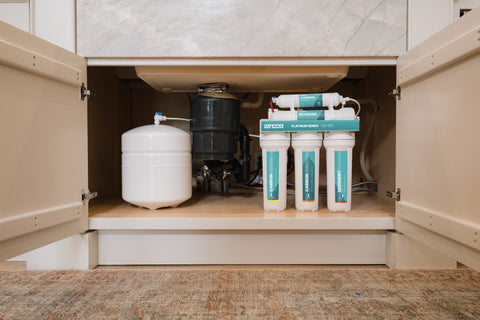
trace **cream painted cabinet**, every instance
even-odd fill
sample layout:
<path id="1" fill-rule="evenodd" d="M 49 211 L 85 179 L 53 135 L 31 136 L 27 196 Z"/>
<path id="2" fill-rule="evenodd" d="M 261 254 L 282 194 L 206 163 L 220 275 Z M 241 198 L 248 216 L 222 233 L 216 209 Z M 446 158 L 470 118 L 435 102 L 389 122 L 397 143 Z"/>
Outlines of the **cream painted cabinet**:
<path id="1" fill-rule="evenodd" d="M 88 229 L 88 201 L 83 199 L 88 196 L 87 169 L 87 103 L 81 97 L 81 87 L 86 81 L 86 61 L 81 57 L 4 23 L 0 22 L 0 175 L 0 260 L 8 259 L 22 253 Z"/>
<path id="2" fill-rule="evenodd" d="M 400 190 L 397 196 L 395 226 L 396 230 L 480 271 L 480 216 L 476 199 L 476 185 L 480 176 L 478 132 L 476 128 L 480 112 L 477 101 L 480 81 L 480 9 L 477 9 L 399 58 L 397 64 L 399 95 L 397 103 L 396 162 L 396 186 Z M 86 102 L 80 98 L 80 89 L 86 78 L 84 59 L 57 48 L 4 24 L 0 24 L 1 98 L 0 139 L 2 155 L 0 190 L 0 258 L 5 259 L 21 252 L 87 229 L 87 202 L 82 200 L 82 194 L 87 188 L 87 131 Z M 312 235 L 322 224 L 320 216 L 312 226 L 301 219 L 295 220 L 296 230 L 290 230 L 290 221 L 270 217 L 260 220 L 260 225 L 243 233 L 235 228 L 235 219 L 204 220 L 214 225 L 229 224 L 211 232 L 211 244 L 217 243 L 220 235 L 228 238 L 230 248 L 237 244 L 228 232 L 247 237 L 261 228 L 263 238 L 279 248 L 277 242 L 294 233 L 303 236 Z M 175 217 L 169 220 L 174 224 L 169 231 L 159 221 L 141 220 L 144 239 L 154 239 L 157 234 L 162 235 L 162 243 L 176 243 L 175 230 L 186 230 L 189 237 L 193 232 L 191 226 L 203 224 Z M 358 228 L 355 221 L 336 217 L 330 221 L 333 230 L 342 230 L 342 221 L 351 221 L 352 225 L 344 226 L 343 230 Z M 127 237 L 135 232 L 132 225 L 117 234 Z M 202 234 L 214 228 L 210 225 L 198 227 Z M 134 250 L 139 251 L 143 244 L 134 243 Z M 183 237 L 183 243 L 189 250 L 188 237 Z M 294 242 L 289 242 L 290 252 L 295 252 Z M 334 245 L 344 236 L 336 234 Z M 121 246 L 113 240 L 111 246 Z M 95 228 L 105 221 L 100 219 Z M 158 234 L 156 228 L 165 228 Z M 247 243 L 252 248 L 257 244 Z"/>
<path id="3" fill-rule="evenodd" d="M 469 266 L 480 270 L 480 212 L 477 201 L 477 187 L 480 176 L 480 134 L 478 130 L 478 121 L 480 114 L 478 94 L 480 87 L 480 7 L 399 57 L 397 64 L 397 84 L 400 89 L 397 105 L 396 162 L 396 185 L 400 189 L 399 200 L 396 204 L 396 229 L 401 232 L 442 252 Z"/>

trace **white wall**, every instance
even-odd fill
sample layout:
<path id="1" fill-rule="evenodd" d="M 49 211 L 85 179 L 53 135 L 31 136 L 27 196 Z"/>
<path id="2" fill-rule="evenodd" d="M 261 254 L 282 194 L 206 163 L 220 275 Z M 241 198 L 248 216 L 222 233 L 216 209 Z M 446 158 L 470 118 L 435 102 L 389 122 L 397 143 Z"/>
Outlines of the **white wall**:
<path id="1" fill-rule="evenodd" d="M 0 0 L 0 20 L 1 20 L 23 30 L 29 32 L 72 52 L 76 52 L 76 15 L 75 0 Z"/>
<path id="2" fill-rule="evenodd" d="M 458 19 L 459 15 L 459 10 L 462 8 L 474 8 L 480 6 L 480 0 L 409 0 L 408 7 L 407 41 L 407 49 L 410 49 L 429 37 L 439 31 L 452 22 Z"/>
<path id="3" fill-rule="evenodd" d="M 14 1 L 10 0 L 6 1 L 4 0 L 0 0 L 0 20 L 28 32 L 30 24 L 29 21 L 29 0 L 20 0 Z"/>
<path id="4" fill-rule="evenodd" d="M 408 5 L 407 44 L 408 49 L 410 49 L 440 30 L 451 22 L 453 4 L 452 0 L 410 0 Z"/>
<path id="5" fill-rule="evenodd" d="M 34 0 L 35 24 L 34 34 L 44 39 L 68 50 L 76 53 L 76 25 L 75 0 L 64 0 L 60 1 L 56 0 Z"/>

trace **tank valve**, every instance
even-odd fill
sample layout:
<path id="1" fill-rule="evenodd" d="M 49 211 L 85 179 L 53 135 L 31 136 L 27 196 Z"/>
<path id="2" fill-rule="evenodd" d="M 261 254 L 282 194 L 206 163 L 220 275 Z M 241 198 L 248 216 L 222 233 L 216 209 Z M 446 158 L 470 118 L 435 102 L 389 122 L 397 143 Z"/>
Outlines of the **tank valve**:
<path id="1" fill-rule="evenodd" d="M 167 119 L 166 115 L 165 117 L 161 112 L 155 112 L 154 121 L 154 125 L 159 125 L 161 121 L 166 121 Z"/>
<path id="2" fill-rule="evenodd" d="M 155 112 L 154 120 L 154 124 L 157 125 L 159 125 L 161 121 L 173 120 L 182 121 L 186 121 L 188 122 L 192 120 L 190 119 L 182 118 L 168 117 L 163 115 L 163 113 L 159 112 Z"/>

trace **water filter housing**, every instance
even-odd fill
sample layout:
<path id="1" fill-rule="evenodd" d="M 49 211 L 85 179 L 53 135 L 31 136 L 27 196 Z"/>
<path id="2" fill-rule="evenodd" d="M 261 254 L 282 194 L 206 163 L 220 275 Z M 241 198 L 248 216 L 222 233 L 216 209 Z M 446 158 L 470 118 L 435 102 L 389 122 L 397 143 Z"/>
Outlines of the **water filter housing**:
<path id="1" fill-rule="evenodd" d="M 309 210 L 314 211 L 318 210 L 319 194 L 318 195 L 319 175 L 319 162 L 320 148 L 322 145 L 322 141 L 323 133 L 318 133 L 301 132 L 292 134 L 292 146 L 295 151 L 295 201 L 296 209 L 303 211 Z"/>
<path id="2" fill-rule="evenodd" d="M 270 133 L 268 134 L 261 134 L 260 141 L 260 145 L 262 149 L 263 192 L 264 204 L 264 210 L 281 211 L 286 210 L 286 195 L 287 173 L 287 151 L 290 145 L 290 133 Z"/>
<path id="3" fill-rule="evenodd" d="M 275 134 L 292 134 L 293 138 L 292 143 L 295 149 L 296 167 L 296 204 L 298 210 L 316 210 L 317 205 L 305 204 L 310 201 L 303 201 L 303 190 L 299 189 L 307 180 L 310 185 L 310 180 L 303 178 L 303 169 L 298 169 L 299 163 L 303 163 L 303 152 L 314 152 L 319 154 L 320 150 L 316 151 L 316 147 L 308 150 L 302 150 L 302 135 L 311 134 L 318 137 L 324 135 L 323 143 L 327 150 L 327 172 L 328 206 L 331 211 L 351 211 L 351 184 L 352 151 L 355 141 L 353 132 L 360 130 L 360 121 L 358 114 L 360 107 L 357 101 L 348 97 L 343 97 L 336 93 L 327 93 L 325 94 L 287 95 L 272 98 L 272 102 L 280 108 L 289 108 L 289 111 L 281 111 L 272 107 L 268 111 L 268 119 L 260 119 L 260 135 L 264 137 Z M 348 101 L 355 101 L 359 107 L 357 113 L 351 108 L 342 107 L 334 110 L 333 106 L 346 103 Z M 299 108 L 328 107 L 328 110 L 295 110 Z M 273 205 L 267 202 L 264 193 L 264 207 L 274 211 Z M 265 167 L 265 152 L 263 154 Z M 264 178 L 264 192 L 266 182 Z"/>
<path id="4" fill-rule="evenodd" d="M 327 167 L 327 206 L 330 211 L 343 211 L 347 212 L 351 210 L 351 198 L 352 176 L 352 152 L 355 142 L 355 138 L 354 133 L 342 132 L 338 132 L 334 133 L 324 133 L 324 145 L 326 149 Z"/>
<path id="5" fill-rule="evenodd" d="M 147 125 L 130 130 L 122 135 L 122 198 L 126 201 L 139 206 L 151 209 L 156 209 L 161 207 L 176 206 L 190 198 L 192 194 L 190 136 L 187 132 L 177 128 L 165 125 Z"/>

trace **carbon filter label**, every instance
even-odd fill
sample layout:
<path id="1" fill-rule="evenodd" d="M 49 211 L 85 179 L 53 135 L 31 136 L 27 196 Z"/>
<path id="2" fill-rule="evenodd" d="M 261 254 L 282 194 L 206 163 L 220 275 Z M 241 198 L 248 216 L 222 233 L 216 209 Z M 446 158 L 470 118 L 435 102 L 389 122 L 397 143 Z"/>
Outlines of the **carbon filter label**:
<path id="1" fill-rule="evenodd" d="M 279 151 L 266 151 L 266 166 L 267 164 L 266 173 L 267 201 L 279 201 Z"/>
<path id="2" fill-rule="evenodd" d="M 347 198 L 348 184 L 348 151 L 334 151 L 334 156 L 335 190 L 335 202 L 340 203 L 345 203 L 349 200 Z"/>
<path id="3" fill-rule="evenodd" d="M 302 94 L 304 95 L 299 95 L 299 106 L 302 107 L 319 107 L 323 106 L 323 95 L 321 94 Z"/>
<path id="4" fill-rule="evenodd" d="M 315 199 L 315 151 L 302 151 L 302 184 L 303 196 L 302 200 L 305 202 L 313 202 Z"/>

